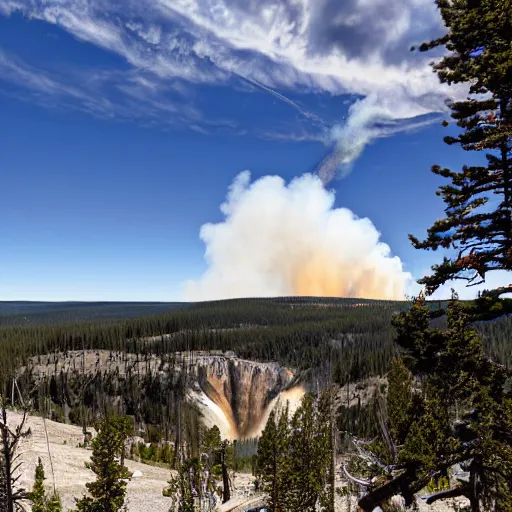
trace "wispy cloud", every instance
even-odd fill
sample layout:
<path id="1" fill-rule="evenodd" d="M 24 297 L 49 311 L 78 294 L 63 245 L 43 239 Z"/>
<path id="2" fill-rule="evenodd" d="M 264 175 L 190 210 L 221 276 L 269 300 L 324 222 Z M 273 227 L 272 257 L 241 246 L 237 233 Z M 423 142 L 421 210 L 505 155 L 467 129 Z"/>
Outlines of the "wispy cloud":
<path id="1" fill-rule="evenodd" d="M 84 90 L 62 82 L 41 70 L 28 65 L 19 59 L 7 54 L 0 49 L 0 81 L 11 83 L 16 86 L 16 92 L 13 94 L 21 98 L 30 99 L 31 97 L 37 98 L 39 102 L 49 106 L 60 100 L 65 103 L 67 101 L 72 100 L 72 104 L 80 105 L 83 107 L 88 104 L 88 110 L 97 114 L 103 114 L 107 116 L 111 110 L 112 106 L 102 98 L 98 98 L 87 94 Z"/>
<path id="2" fill-rule="evenodd" d="M 419 96 L 412 98 L 406 94 L 400 94 L 398 87 L 396 97 L 391 94 L 380 95 L 373 93 L 354 103 L 350 106 L 347 120 L 344 124 L 336 125 L 331 130 L 330 137 L 334 148 L 332 152 L 320 165 L 317 172 L 324 183 L 329 183 L 338 174 L 342 177 L 349 173 L 353 163 L 360 155 L 366 146 L 376 139 L 390 136 L 398 133 L 414 131 L 440 120 L 434 113 L 439 113 L 445 110 L 446 106 L 441 95 L 436 95 L 423 97 Z"/>
<path id="3" fill-rule="evenodd" d="M 272 95 L 284 103 L 290 106 L 298 112 L 305 118 L 309 120 L 313 123 L 322 128 L 326 128 L 326 122 L 321 118 L 315 114 L 307 110 L 303 107 L 289 98 L 273 89 L 258 82 L 249 78 L 245 78 L 248 82 L 263 90 Z"/>
<path id="4" fill-rule="evenodd" d="M 328 145 L 329 141 L 327 134 L 317 131 L 302 129 L 298 129 L 295 127 L 291 127 L 286 129 L 263 131 L 258 134 L 261 138 L 286 142 L 292 141 L 295 142 L 317 142 Z"/>
<path id="5" fill-rule="evenodd" d="M 57 105 L 72 110 L 78 110 L 102 118 L 125 120 L 136 120 L 142 123 L 175 124 L 185 123 L 190 124 L 208 122 L 197 109 L 183 101 L 179 101 L 179 91 L 171 86 L 165 86 L 166 95 L 162 94 L 164 86 L 155 83 L 131 71 L 123 72 L 118 71 L 95 73 L 76 72 L 63 77 L 29 65 L 17 58 L 0 50 L 0 82 L 12 84 L 15 88 L 3 92 L 20 100 L 35 101 L 43 106 L 50 107 Z M 117 90 L 119 94 L 112 94 L 113 90 Z"/>
<path id="6" fill-rule="evenodd" d="M 194 125 L 200 126 L 200 113 L 195 111 L 183 112 L 183 100 L 179 106 L 167 99 L 169 88 L 188 85 L 220 84 L 231 85 L 234 76 L 265 91 L 299 112 L 320 132 L 325 129 L 325 122 L 318 116 L 288 98 L 289 92 L 326 92 L 334 95 L 347 94 L 364 98 L 351 107 L 347 120 L 332 132 L 336 139 L 331 164 L 345 169 L 373 139 L 401 131 L 416 117 L 443 111 L 447 90 L 431 71 L 425 56 L 407 51 L 412 44 L 443 32 L 432 0 L 253 0 L 129 0 L 120 4 L 111 0 L 0 0 L 0 12 L 6 15 L 16 12 L 57 25 L 77 38 L 120 55 L 134 71 L 116 83 L 128 105 L 131 97 L 145 98 L 150 115 L 165 114 L 174 108 L 176 118 L 197 118 Z M 111 107 L 117 116 L 124 108 L 107 95 L 103 108 Z M 35 89 L 46 87 L 34 78 L 30 83 Z M 47 84 L 48 94 L 54 94 L 52 86 Z"/>

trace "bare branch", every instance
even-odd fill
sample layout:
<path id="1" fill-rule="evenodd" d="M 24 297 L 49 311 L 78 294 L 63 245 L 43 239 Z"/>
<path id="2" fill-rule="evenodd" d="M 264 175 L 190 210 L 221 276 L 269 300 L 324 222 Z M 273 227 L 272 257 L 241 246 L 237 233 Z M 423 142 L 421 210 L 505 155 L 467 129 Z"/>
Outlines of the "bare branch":
<path id="1" fill-rule="evenodd" d="M 365 487 L 369 487 L 372 485 L 371 481 L 360 479 L 351 475 L 348 471 L 345 464 L 343 464 L 342 468 L 345 475 L 349 480 Z"/>

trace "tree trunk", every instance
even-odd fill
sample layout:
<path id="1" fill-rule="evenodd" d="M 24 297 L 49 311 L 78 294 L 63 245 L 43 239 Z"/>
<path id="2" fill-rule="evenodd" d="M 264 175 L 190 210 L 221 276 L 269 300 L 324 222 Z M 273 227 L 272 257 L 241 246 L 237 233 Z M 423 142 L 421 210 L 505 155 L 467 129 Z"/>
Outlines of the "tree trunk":
<path id="1" fill-rule="evenodd" d="M 478 477 L 479 469 L 479 463 L 475 457 L 470 465 L 469 490 L 469 497 L 471 509 L 472 512 L 480 512 L 479 487 L 479 481 Z"/>
<path id="2" fill-rule="evenodd" d="M 4 476 L 5 480 L 4 484 L 5 500 L 4 506 L 5 508 L 5 512 L 14 512 L 13 494 L 11 476 L 11 459 L 10 440 L 9 431 L 7 425 L 7 415 L 5 405 L 2 403 L 2 424 L 0 425 L 1 429 L 2 445 L 2 453 L 4 465 Z"/>
<path id="3" fill-rule="evenodd" d="M 221 457 L 222 474 L 223 484 L 223 504 L 230 500 L 230 495 L 229 476 L 226 461 L 226 456 L 227 444 L 225 440 L 222 444 Z"/>
<path id="4" fill-rule="evenodd" d="M 272 493 L 272 505 L 275 509 L 271 512 L 279 512 L 280 510 L 278 502 L 278 482 L 277 459 L 277 454 L 274 446 L 273 461 L 273 470 Z"/>
<path id="5" fill-rule="evenodd" d="M 506 221 L 505 236 L 506 252 L 505 256 L 507 267 L 508 269 L 512 268 L 512 221 L 511 186 L 510 163 L 508 159 L 508 141 L 506 140 L 500 144 L 501 161 L 503 176 L 504 198 Z M 508 110 L 509 98 L 501 98 L 499 104 L 501 121 L 507 123 L 509 120 Z"/>
<path id="6" fill-rule="evenodd" d="M 331 458 L 329 472 L 329 500 L 327 512 L 335 512 L 335 488 L 336 466 L 336 453 L 337 449 L 336 442 L 336 429 L 335 424 L 334 401 L 334 394 L 332 390 L 332 382 L 330 382 L 329 410 L 330 414 L 330 433 L 329 431 L 330 439 L 330 450 Z"/>

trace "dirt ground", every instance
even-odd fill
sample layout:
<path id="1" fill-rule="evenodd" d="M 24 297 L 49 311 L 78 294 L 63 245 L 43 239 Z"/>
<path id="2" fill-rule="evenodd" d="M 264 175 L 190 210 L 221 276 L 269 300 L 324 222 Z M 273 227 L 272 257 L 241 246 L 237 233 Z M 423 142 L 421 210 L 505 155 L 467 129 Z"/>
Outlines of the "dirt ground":
<path id="1" fill-rule="evenodd" d="M 29 417 L 27 425 L 31 430 L 31 435 L 20 443 L 20 451 L 23 463 L 20 484 L 27 489 L 31 489 L 38 457 L 42 459 L 47 479 L 46 484 L 49 489 L 53 489 L 52 466 L 55 479 L 56 488 L 62 498 L 65 511 L 74 507 L 74 497 L 81 497 L 85 490 L 85 484 L 93 479 L 93 473 L 85 467 L 85 462 L 90 460 L 91 450 L 76 447 L 83 439 L 80 427 L 57 423 L 49 420 L 45 421 L 48 434 L 49 448 L 51 455 L 51 463 L 49 458 L 43 419 L 39 417 Z M 169 499 L 162 496 L 162 491 L 170 475 L 168 470 L 130 461 L 125 462 L 130 471 L 138 471 L 142 472 L 142 477 L 132 479 L 127 485 L 128 509 L 135 512 L 150 510 L 154 512 L 167 512 L 169 508 Z M 22 416 L 12 412 L 9 416 L 9 423 L 18 424 Z"/>
<path id="2" fill-rule="evenodd" d="M 83 439 L 80 427 L 63 424 L 47 420 L 44 423 L 41 417 L 29 416 L 26 424 L 31 430 L 31 435 L 21 441 L 19 449 L 22 461 L 20 486 L 28 490 L 32 488 L 37 461 L 40 456 L 45 467 L 46 485 L 50 492 L 53 488 L 52 467 L 55 480 L 56 489 L 61 496 L 65 510 L 71 510 L 74 506 L 74 498 L 82 496 L 85 491 L 85 484 L 93 479 L 93 473 L 85 467 L 85 462 L 90 460 L 91 451 L 77 446 Z M 126 459 L 126 465 L 131 472 L 138 471 L 143 475 L 132 479 L 127 486 L 127 504 L 129 512 L 169 512 L 170 500 L 162 495 L 162 491 L 165 487 L 170 473 L 168 469 L 156 467 Z M 237 474 L 234 481 L 235 489 L 232 500 L 221 508 L 222 512 L 226 512 L 247 501 L 248 489 L 253 479 L 249 474 Z M 11 426 L 19 425 L 22 415 L 11 411 L 8 416 L 8 421 Z M 45 433 L 45 423 L 48 436 L 51 464 L 48 452 L 48 446 Z"/>
<path id="3" fill-rule="evenodd" d="M 42 417 L 30 416 L 27 420 L 27 425 L 31 430 L 31 435 L 21 441 L 19 449 L 22 463 L 20 485 L 28 490 L 32 488 L 37 461 L 40 456 L 45 468 L 47 489 L 52 491 L 54 479 L 56 488 L 61 496 L 65 510 L 73 510 L 75 497 L 80 497 L 85 491 L 85 484 L 93 479 L 93 473 L 85 467 L 85 462 L 90 460 L 91 451 L 77 446 L 83 439 L 80 427 L 63 424 L 47 420 L 43 422 Z M 169 470 L 127 460 L 126 465 L 131 472 L 138 471 L 143 475 L 132 479 L 127 486 L 127 507 L 129 512 L 169 512 L 170 501 L 161 494 L 169 477 Z M 251 474 L 236 474 L 234 481 L 235 488 L 232 499 L 227 503 L 218 507 L 218 512 L 242 512 L 252 506 L 259 505 L 257 497 L 251 495 L 250 488 L 253 478 Z M 446 501 L 430 506 L 419 500 L 419 512 L 452 512 L 459 503 Z M 357 508 L 355 498 L 349 502 L 344 498 L 340 498 L 335 509 L 340 512 L 355 512 Z M 21 414 L 10 412 L 8 417 L 9 425 L 16 426 L 21 420 Z M 48 435 L 48 444 L 46 437 L 45 430 Z M 49 451 L 51 455 L 50 463 Z"/>

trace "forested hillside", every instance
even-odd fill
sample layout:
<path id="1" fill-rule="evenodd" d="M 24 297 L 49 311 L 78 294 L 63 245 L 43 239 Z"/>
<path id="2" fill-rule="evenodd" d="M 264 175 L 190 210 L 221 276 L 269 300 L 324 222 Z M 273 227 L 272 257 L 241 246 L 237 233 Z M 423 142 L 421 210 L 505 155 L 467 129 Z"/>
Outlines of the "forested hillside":
<path id="1" fill-rule="evenodd" d="M 29 357 L 42 354 L 72 350 L 93 349 L 117 350 L 143 354 L 147 353 L 164 354 L 179 351 L 204 350 L 231 350 L 244 358 L 267 361 L 274 360 L 291 367 L 304 370 L 323 367 L 328 358 L 331 362 L 331 370 L 334 380 L 341 383 L 349 379 L 356 380 L 364 376 L 385 372 L 394 352 L 389 322 L 391 315 L 404 308 L 406 303 L 378 301 L 299 299 L 248 299 L 196 304 L 189 307 L 160 314 L 113 321 L 109 319 L 85 323 L 77 321 L 61 324 L 52 324 L 50 314 L 48 320 L 37 325 L 23 326 L 1 326 L 0 331 L 0 372 L 5 387 L 15 367 L 26 363 Z"/>
<path id="2" fill-rule="evenodd" d="M 88 349 L 118 350 L 143 354 L 149 353 L 162 354 L 179 351 L 204 350 L 233 351 L 243 358 L 266 361 L 271 360 L 303 371 L 324 368 L 328 359 L 332 379 L 339 384 L 385 373 L 395 352 L 390 317 L 408 307 L 407 302 L 373 301 L 350 299 L 281 298 L 277 299 L 248 299 L 192 304 L 185 308 L 169 309 L 171 305 L 117 304 L 107 303 L 88 306 L 88 322 L 82 322 L 84 311 L 82 307 L 68 305 L 60 307 L 52 305 L 45 311 L 39 306 L 36 325 L 4 325 L 0 327 L 0 371 L 3 387 L 7 384 L 14 369 L 32 356 L 54 352 Z M 512 327 L 512 317 L 505 316 L 493 322 L 478 322 L 477 327 L 484 340 L 488 353 L 502 364 L 510 364 L 511 352 L 508 341 Z M 155 307 L 168 309 L 165 313 L 118 319 L 123 315 L 128 316 L 146 307 L 150 310 Z M 66 323 L 58 323 L 67 307 Z M 3 316 L 4 323 L 18 317 Z M 434 309 L 440 306 L 437 302 L 431 304 Z"/>

